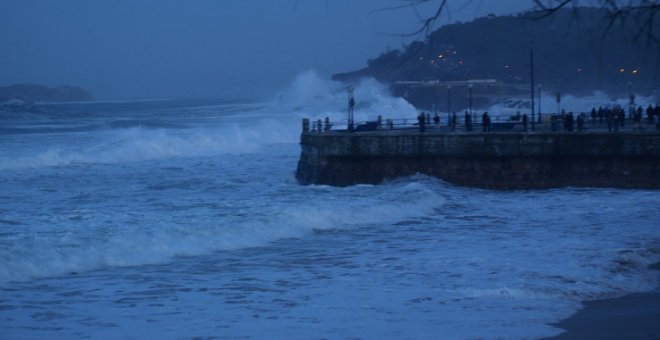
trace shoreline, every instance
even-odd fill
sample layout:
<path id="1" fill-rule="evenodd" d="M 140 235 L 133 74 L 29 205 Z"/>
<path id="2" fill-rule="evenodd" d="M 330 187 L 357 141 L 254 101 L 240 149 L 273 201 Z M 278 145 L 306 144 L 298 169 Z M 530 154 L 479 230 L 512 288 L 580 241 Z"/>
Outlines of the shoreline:
<path id="1" fill-rule="evenodd" d="M 545 339 L 582 339 L 586 338 L 601 339 L 655 339 L 660 338 L 660 286 L 653 291 L 629 294 L 622 297 L 589 301 L 583 301 L 583 308 L 571 316 L 557 323 L 550 325 L 563 329 L 564 333 Z M 660 262 L 647 267 L 652 270 L 660 271 Z"/>

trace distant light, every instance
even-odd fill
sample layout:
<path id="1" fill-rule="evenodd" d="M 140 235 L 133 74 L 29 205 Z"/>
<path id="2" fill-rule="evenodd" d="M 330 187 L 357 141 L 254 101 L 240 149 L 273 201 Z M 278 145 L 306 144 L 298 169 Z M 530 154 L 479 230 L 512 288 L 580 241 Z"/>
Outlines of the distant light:
<path id="1" fill-rule="evenodd" d="M 420 56 L 419 60 L 423 60 L 425 58 L 421 57 Z"/>
<path id="2" fill-rule="evenodd" d="M 461 60 L 459 62 L 459 64 L 463 65 L 461 64 L 465 63 Z"/>
<path id="3" fill-rule="evenodd" d="M 582 72 L 582 68 L 577 68 L 577 72 Z"/>
<path id="4" fill-rule="evenodd" d="M 443 58 L 444 56 L 445 55 L 442 54 L 438 55 L 438 58 Z"/>
<path id="5" fill-rule="evenodd" d="M 637 75 L 638 74 L 638 70 L 637 69 L 633 69 L 632 72 L 633 75 Z"/>
<path id="6" fill-rule="evenodd" d="M 453 55 L 457 54 L 457 51 L 453 51 L 452 54 L 455 54 Z"/>
<path id="7" fill-rule="evenodd" d="M 621 67 L 619 70 L 620 73 L 624 73 L 625 72 L 625 68 Z"/>
<path id="8" fill-rule="evenodd" d="M 505 65 L 504 68 L 507 69 L 511 66 L 508 65 Z"/>

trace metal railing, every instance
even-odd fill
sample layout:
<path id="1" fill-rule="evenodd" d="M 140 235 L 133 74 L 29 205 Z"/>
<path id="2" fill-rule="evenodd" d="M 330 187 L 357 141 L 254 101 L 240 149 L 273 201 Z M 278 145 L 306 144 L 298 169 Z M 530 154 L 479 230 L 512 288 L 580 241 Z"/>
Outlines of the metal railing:
<path id="1" fill-rule="evenodd" d="M 635 121 L 629 117 L 622 119 L 610 119 L 597 117 L 593 120 L 588 112 L 573 114 L 576 118 L 583 114 L 583 121 L 580 125 L 575 118 L 572 124 L 567 124 L 564 115 L 546 115 L 544 121 L 532 123 L 530 118 L 526 125 L 520 120 L 497 120 L 485 128 L 481 118 L 467 126 L 464 119 L 457 119 L 456 125 L 448 123 L 447 117 L 436 124 L 433 120 L 425 122 L 423 132 L 441 132 L 445 133 L 456 132 L 582 132 L 660 132 L 660 116 L 650 121 L 644 118 L 640 121 Z M 306 117 L 303 121 L 303 131 L 310 133 L 343 132 L 398 131 L 422 131 L 417 118 L 377 119 L 379 120 L 353 122 L 352 127 L 347 120 L 336 121 L 324 120 L 309 121 Z"/>

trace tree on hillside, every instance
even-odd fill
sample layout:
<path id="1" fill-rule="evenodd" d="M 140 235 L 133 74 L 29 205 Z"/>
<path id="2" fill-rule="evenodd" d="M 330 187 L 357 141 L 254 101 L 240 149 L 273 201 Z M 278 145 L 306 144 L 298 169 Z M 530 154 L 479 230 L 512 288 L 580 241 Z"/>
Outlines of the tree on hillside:
<path id="1" fill-rule="evenodd" d="M 529 0 L 534 7 L 539 13 L 540 18 L 551 15 L 560 9 L 570 6 L 576 7 L 581 6 L 595 6 L 605 9 L 608 14 L 608 24 L 604 35 L 611 29 L 620 28 L 630 30 L 633 39 L 638 42 L 660 46 L 660 0 Z M 421 17 L 421 25 L 417 30 L 404 34 L 406 36 L 427 35 L 433 30 L 436 23 L 441 17 L 447 6 L 448 0 L 399 0 L 403 3 L 399 6 L 385 8 L 380 10 L 391 10 L 406 7 L 415 7 L 419 5 L 439 2 L 433 12 L 428 17 Z"/>

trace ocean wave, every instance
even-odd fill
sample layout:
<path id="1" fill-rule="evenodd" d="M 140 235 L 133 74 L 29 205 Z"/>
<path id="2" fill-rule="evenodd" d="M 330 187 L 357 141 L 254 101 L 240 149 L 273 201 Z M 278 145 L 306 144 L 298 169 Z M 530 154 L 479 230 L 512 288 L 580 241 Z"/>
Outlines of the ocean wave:
<path id="1" fill-rule="evenodd" d="M 0 282 L 20 281 L 89 271 L 106 267 L 133 266 L 166 262 L 177 256 L 191 256 L 207 254 L 218 251 L 260 246 L 279 239 L 305 236 L 316 230 L 352 228 L 377 224 L 390 224 L 403 219 L 428 215 L 443 205 L 445 200 L 427 186 L 416 182 L 403 182 L 369 190 L 369 197 L 352 204 L 344 204 L 345 200 L 355 195 L 354 188 L 333 188 L 331 192 L 317 199 L 288 203 L 272 200 L 268 206 L 257 209 L 248 209 L 232 206 L 222 215 L 206 216 L 192 220 L 188 223 L 174 222 L 157 215 L 142 217 L 147 220 L 137 227 L 125 225 L 102 228 L 94 227 L 78 229 L 70 229 L 65 232 L 40 236 L 29 231 L 4 240 L 0 255 Z M 88 211 L 78 220 L 88 218 L 94 220 Z M 310 192 L 317 189 L 311 187 L 305 187 Z"/>

